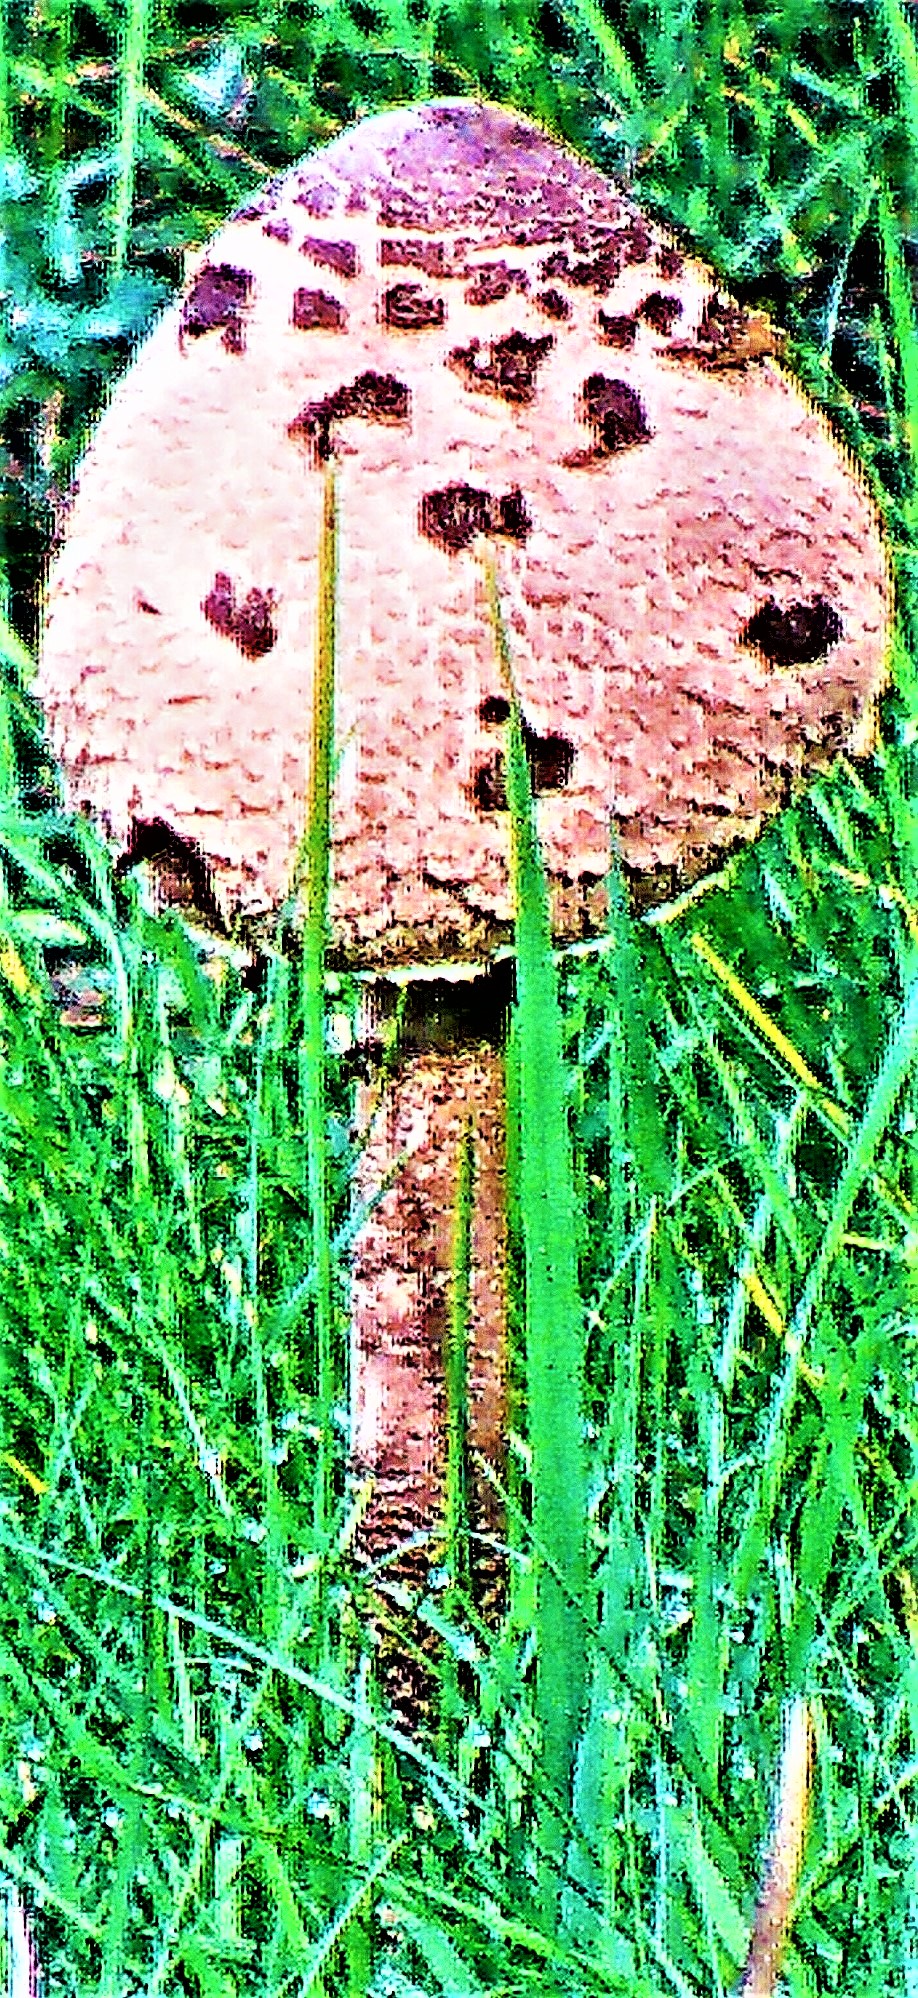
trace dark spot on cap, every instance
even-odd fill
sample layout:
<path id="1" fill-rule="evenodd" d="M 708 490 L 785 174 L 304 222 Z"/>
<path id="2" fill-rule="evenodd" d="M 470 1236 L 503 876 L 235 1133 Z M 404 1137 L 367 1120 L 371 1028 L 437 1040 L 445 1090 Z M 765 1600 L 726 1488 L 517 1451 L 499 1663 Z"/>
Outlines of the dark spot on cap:
<path id="1" fill-rule="evenodd" d="M 657 253 L 657 263 L 661 276 L 665 279 L 670 281 L 680 277 L 684 267 L 684 260 L 680 251 L 673 246 L 661 246 Z"/>
<path id="2" fill-rule="evenodd" d="M 292 235 L 292 228 L 290 222 L 285 218 L 266 220 L 262 226 L 264 234 L 285 244 L 290 242 Z"/>
<path id="3" fill-rule="evenodd" d="M 568 271 L 569 281 L 576 286 L 593 290 L 598 293 L 612 288 L 620 273 L 622 260 L 617 243 L 611 242 L 601 248 L 596 255 L 573 262 Z"/>
<path id="4" fill-rule="evenodd" d="M 300 245 L 300 253 L 308 256 L 321 266 L 332 269 L 341 277 L 352 278 L 357 275 L 358 267 L 357 253 L 354 245 L 345 241 L 333 241 L 321 238 L 306 237 Z"/>
<path id="5" fill-rule="evenodd" d="M 553 287 L 549 287 L 537 293 L 535 302 L 548 317 L 558 320 L 568 319 L 571 315 L 572 308 L 570 303 L 563 294 Z"/>
<path id="6" fill-rule="evenodd" d="M 236 606 L 233 582 L 225 572 L 217 572 L 211 591 L 203 601 L 202 610 L 208 622 L 223 635 L 231 637 L 246 657 L 259 658 L 272 649 L 277 637 L 272 615 L 274 606 L 273 593 L 252 588 L 242 605 Z"/>
<path id="7" fill-rule="evenodd" d="M 288 435 L 306 445 L 309 457 L 314 463 L 321 464 L 327 462 L 331 455 L 331 440 L 330 429 L 333 411 L 324 400 L 306 404 L 288 426 Z"/>
<path id="8" fill-rule="evenodd" d="M 572 773 L 575 755 L 573 745 L 562 735 L 553 733 L 540 738 L 523 720 L 523 740 L 536 794 L 566 787 Z"/>
<path id="9" fill-rule="evenodd" d="M 497 518 L 494 531 L 507 538 L 523 541 L 531 530 L 532 522 L 520 488 L 514 488 L 497 500 Z"/>
<path id="10" fill-rule="evenodd" d="M 347 310 L 340 301 L 324 291 L 302 287 L 295 290 L 291 323 L 299 330 L 343 330 L 347 325 Z"/>
<path id="11" fill-rule="evenodd" d="M 162 818 L 155 817 L 147 820 L 134 819 L 128 844 L 116 865 L 116 874 L 121 877 L 131 868 L 143 862 L 149 862 L 153 868 L 156 901 L 159 906 L 178 906 L 194 909 L 214 931 L 225 936 L 229 931 L 214 891 L 211 869 L 201 849 L 195 841 L 178 833 Z"/>
<path id="12" fill-rule="evenodd" d="M 462 482 L 454 482 L 443 488 L 424 495 L 419 508 L 419 529 L 428 538 L 452 553 L 469 546 L 478 533 L 503 535 L 508 538 L 522 540 L 532 528 L 521 490 L 517 488 L 503 496 L 497 497 Z"/>
<path id="13" fill-rule="evenodd" d="M 504 260 L 479 267 L 464 294 L 465 302 L 471 305 L 484 306 L 497 302 L 506 296 L 515 288 L 526 290 L 528 286 L 527 274 L 522 270 L 509 267 Z"/>
<path id="14" fill-rule="evenodd" d="M 637 317 L 630 314 L 614 315 L 606 314 L 600 306 L 598 311 L 599 335 L 601 343 L 624 350 L 633 347 L 637 330 Z"/>
<path id="15" fill-rule="evenodd" d="M 536 796 L 567 787 L 573 770 L 576 752 L 568 739 L 559 734 L 539 735 L 523 716 L 522 721 L 522 736 L 533 792 Z M 484 813 L 507 809 L 505 762 L 501 751 L 479 761 L 473 771 L 470 791 L 477 808 Z M 509 704 L 500 697 L 488 697 L 479 710 L 483 721 L 502 722 L 509 718 Z"/>
<path id="16" fill-rule="evenodd" d="M 404 266 L 421 269 L 428 276 L 442 276 L 444 272 L 444 246 L 442 241 L 413 241 L 409 239 L 382 238 L 379 244 L 379 262 L 382 267 L 395 266 Z"/>
<path id="17" fill-rule="evenodd" d="M 277 635 L 272 619 L 273 595 L 253 588 L 248 594 L 244 602 L 235 612 L 232 634 L 239 648 L 245 656 L 252 659 L 263 656 L 274 647 Z"/>
<path id="18" fill-rule="evenodd" d="M 391 373 L 383 374 L 372 369 L 359 374 L 350 385 L 341 387 L 333 396 L 334 414 L 342 416 L 356 415 L 366 419 L 387 422 L 405 422 L 409 417 L 410 399 L 408 387 Z"/>
<path id="19" fill-rule="evenodd" d="M 618 232 L 617 240 L 623 263 L 638 264 L 646 261 L 650 253 L 651 241 L 650 233 L 642 220 L 637 217 Z"/>
<path id="20" fill-rule="evenodd" d="M 207 621 L 218 631 L 229 634 L 231 631 L 234 612 L 234 591 L 230 576 L 224 572 L 216 572 L 213 586 L 201 605 Z"/>
<path id="21" fill-rule="evenodd" d="M 492 342 L 485 353 L 477 339 L 473 339 L 466 348 L 454 348 L 448 358 L 448 364 L 461 374 L 467 386 L 499 394 L 510 402 L 527 403 L 532 401 L 535 391 L 535 377 L 539 365 L 554 344 L 554 336 L 550 334 L 533 337 L 519 331 L 513 331 L 501 339 Z"/>
<path id="22" fill-rule="evenodd" d="M 227 351 L 243 352 L 242 316 L 253 286 L 252 273 L 228 264 L 204 265 L 197 275 L 183 306 L 180 324 L 180 343 L 185 334 L 195 338 L 217 328 L 223 328 L 223 343 Z"/>
<path id="23" fill-rule="evenodd" d="M 405 330 L 423 330 L 436 328 L 444 324 L 446 313 L 445 301 L 442 297 L 422 294 L 419 282 L 405 281 L 391 287 L 382 295 L 382 321 L 389 327 Z"/>
<path id="24" fill-rule="evenodd" d="M 782 608 L 770 597 L 749 619 L 741 634 L 741 642 L 762 652 L 773 664 L 783 667 L 814 662 L 843 636 L 842 620 L 827 599 L 819 595 L 810 603 L 795 601 Z"/>
<path id="25" fill-rule="evenodd" d="M 508 808 L 504 775 L 504 761 L 502 753 L 496 752 L 489 758 L 478 763 L 473 772 L 471 787 L 472 799 L 478 810 L 484 813 L 500 811 Z"/>
<path id="26" fill-rule="evenodd" d="M 419 199 L 403 189 L 389 194 L 382 202 L 378 212 L 378 224 L 381 229 L 392 230 L 415 227 L 422 228 L 425 220 L 425 211 Z"/>
<path id="27" fill-rule="evenodd" d="M 651 434 L 645 409 L 638 394 L 628 383 L 595 372 L 584 381 L 582 393 L 583 416 L 593 430 L 597 449 L 605 453 L 615 452 L 647 440 Z"/>
<path id="28" fill-rule="evenodd" d="M 335 188 L 326 182 L 319 182 L 301 189 L 294 197 L 295 202 L 303 207 L 309 215 L 318 218 L 326 217 L 335 208 L 338 196 Z"/>
<path id="29" fill-rule="evenodd" d="M 356 416 L 366 420 L 397 423 L 408 420 L 410 412 L 410 396 L 408 388 L 393 375 L 366 370 L 350 384 L 343 384 L 319 401 L 308 404 L 288 426 L 288 435 L 306 443 L 314 460 L 320 464 L 331 456 L 331 425 L 335 420 Z"/>
<path id="30" fill-rule="evenodd" d="M 675 295 L 655 292 L 648 295 L 637 309 L 638 315 L 656 332 L 665 335 L 671 331 L 675 322 L 682 314 L 682 301 Z"/>

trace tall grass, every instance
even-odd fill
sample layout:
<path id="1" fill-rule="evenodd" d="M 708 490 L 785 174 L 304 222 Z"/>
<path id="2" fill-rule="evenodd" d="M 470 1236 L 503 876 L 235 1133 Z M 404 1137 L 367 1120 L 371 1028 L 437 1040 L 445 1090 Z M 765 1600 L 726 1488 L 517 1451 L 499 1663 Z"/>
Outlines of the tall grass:
<path id="1" fill-rule="evenodd" d="M 515 910 L 517 988 L 512 1050 L 519 1071 L 514 1096 L 519 1116 L 519 1218 L 524 1244 L 526 1312 L 526 1411 L 532 1492 L 532 1528 L 536 1568 L 535 1717 L 545 1785 L 539 1784 L 535 1836 L 541 1861 L 540 1888 L 545 1919 L 553 1927 L 575 1746 L 580 1729 L 587 1674 L 586 1634 L 593 1620 L 588 1598 L 587 1485 L 583 1411 L 585 1338 L 578 1279 L 575 1200 L 556 972 L 552 956 L 548 892 L 539 859 L 532 791 L 523 740 L 522 719 L 491 560 L 486 573 L 496 646 L 511 703 L 507 753 L 507 794 L 511 823 L 510 874 Z"/>
<path id="2" fill-rule="evenodd" d="M 318 632 L 305 834 L 305 918 L 303 924 L 303 1009 L 300 1069 L 306 1151 L 308 1201 L 312 1223 L 312 1260 L 315 1273 L 315 1313 L 317 1404 L 320 1459 L 317 1528 L 321 1537 L 329 1534 L 332 1518 L 333 1480 L 333 1412 L 347 1386 L 335 1366 L 332 1276 L 332 1220 L 327 1132 L 325 993 L 325 957 L 328 943 L 337 588 L 337 506 L 334 468 L 327 468 L 319 570 Z"/>

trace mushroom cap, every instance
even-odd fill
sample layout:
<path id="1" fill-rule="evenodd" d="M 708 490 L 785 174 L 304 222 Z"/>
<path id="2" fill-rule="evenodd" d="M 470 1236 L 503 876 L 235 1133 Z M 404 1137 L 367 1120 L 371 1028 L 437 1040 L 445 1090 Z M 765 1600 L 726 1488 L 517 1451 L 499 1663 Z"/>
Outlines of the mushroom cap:
<path id="1" fill-rule="evenodd" d="M 217 905 L 228 919 L 264 917 L 286 898 L 305 815 L 325 458 L 337 457 L 340 524 L 332 918 L 338 960 L 377 967 L 484 955 L 509 936 L 508 826 L 502 774 L 504 696 L 477 537 L 490 538 L 521 706 L 557 937 L 585 937 L 602 926 L 611 821 L 646 900 L 692 882 L 783 803 L 790 780 L 869 743 L 890 631 L 890 587 L 879 521 L 856 466 L 778 359 L 766 327 L 724 300 L 708 267 L 681 252 L 609 179 L 518 115 L 475 100 L 442 100 L 367 118 L 270 184 L 190 262 L 184 296 L 165 312 L 113 394 L 79 468 L 61 547 L 50 569 L 38 685 L 73 803 L 88 801 L 126 851 L 141 851 L 145 828 L 165 827 L 204 856 Z"/>

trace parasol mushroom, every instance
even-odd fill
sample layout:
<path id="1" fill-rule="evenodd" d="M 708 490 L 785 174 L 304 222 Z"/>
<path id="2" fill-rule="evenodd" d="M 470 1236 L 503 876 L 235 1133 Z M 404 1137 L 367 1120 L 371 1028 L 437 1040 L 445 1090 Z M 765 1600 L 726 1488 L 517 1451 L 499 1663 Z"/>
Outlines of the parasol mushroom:
<path id="1" fill-rule="evenodd" d="M 49 581 L 39 685 L 73 802 L 89 801 L 129 859 L 148 855 L 205 917 L 262 934 L 287 894 L 303 821 L 325 462 L 336 456 L 341 517 L 331 958 L 368 974 L 375 1013 L 386 1012 L 395 980 L 409 984 L 409 1027 L 399 1079 L 365 1157 L 366 1182 L 410 1154 L 357 1245 L 353 1282 L 355 1458 L 379 1474 L 376 1547 L 427 1517 L 440 1492 L 438 1357 L 448 1288 L 456 1150 L 468 1106 L 477 1105 L 480 1157 L 473 1279 L 473 1439 L 493 1459 L 502 1427 L 503 1257 L 500 1030 L 509 992 L 498 958 L 512 938 L 501 727 L 507 712 L 476 546 L 483 535 L 495 548 L 558 941 L 601 931 L 611 822 L 639 901 L 667 899 L 754 835 L 800 777 L 870 743 L 888 636 L 889 590 L 879 525 L 856 467 L 779 361 L 780 342 L 602 174 L 517 114 L 474 100 L 441 100 L 369 117 L 266 187 L 190 262 L 184 297 L 165 313 L 116 390 L 85 455 Z"/>

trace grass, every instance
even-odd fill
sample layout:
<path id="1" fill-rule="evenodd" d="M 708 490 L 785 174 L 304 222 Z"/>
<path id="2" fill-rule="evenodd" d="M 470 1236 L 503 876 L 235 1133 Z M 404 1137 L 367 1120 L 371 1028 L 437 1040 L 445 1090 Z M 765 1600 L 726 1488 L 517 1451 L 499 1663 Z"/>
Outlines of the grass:
<path id="1" fill-rule="evenodd" d="M 349 1995 L 711 1994 L 733 1988 L 749 1941 L 785 1708 L 805 1694 L 816 1739 L 813 1806 L 785 1978 L 789 1994 L 911 1991 L 918 1975 L 915 1317 L 918 1217 L 915 481 L 915 35 L 899 2 L 774 6 L 760 0 L 437 8 L 214 9 L 198 24 L 179 7 L 0 3 L 0 514 L 4 688 L 0 757 L 0 1871 L 31 1906 L 49 1992 Z M 638 922 L 612 858 L 609 935 L 582 957 L 553 958 L 517 719 L 508 739 L 519 976 L 507 1087 L 518 1381 L 506 1477 L 508 1597 L 490 1626 L 467 1593 L 463 1357 L 474 1162 L 466 1153 L 456 1231 L 449 1531 L 445 1564 L 422 1599 L 384 1598 L 405 1642 L 438 1633 L 442 1702 L 429 1730 L 411 1736 L 386 1707 L 375 1668 L 368 1581 L 351 1552 L 363 1496 L 348 1483 L 344 1342 L 354 1160 L 351 1076 L 328 1031 L 357 997 L 324 973 L 335 610 L 333 494 L 326 516 L 325 619 L 306 854 L 309 907 L 302 956 L 272 953 L 260 987 L 122 878 L 90 825 L 62 813 L 29 688 L 44 556 L 81 437 L 138 333 L 181 275 L 181 257 L 262 177 L 376 101 L 480 87 L 550 119 L 695 239 L 747 302 L 769 303 L 787 330 L 794 364 L 863 461 L 887 522 L 899 613 L 892 686 L 873 759 L 837 765 L 697 902 Z M 53 993 L 67 967 L 100 995 L 102 1031 L 68 1028 Z M 514 676 L 494 599 L 495 645 Z"/>

